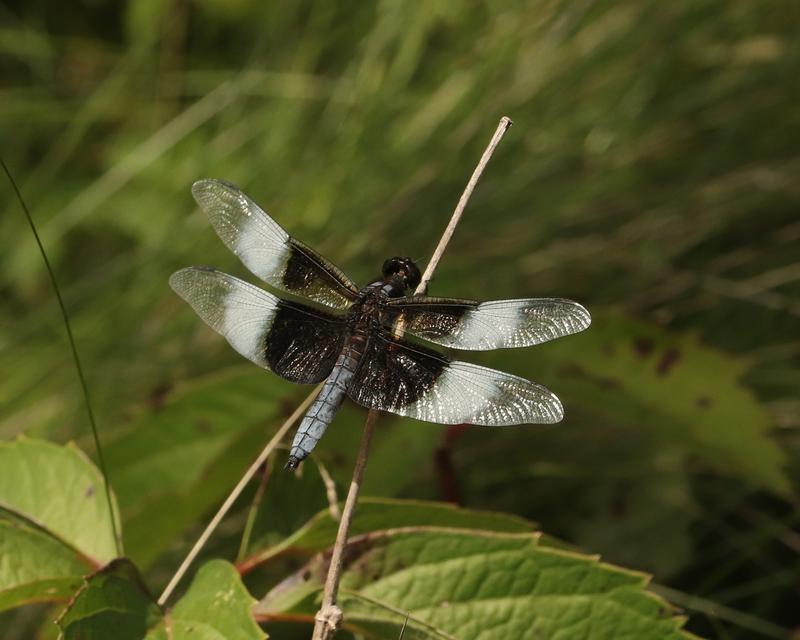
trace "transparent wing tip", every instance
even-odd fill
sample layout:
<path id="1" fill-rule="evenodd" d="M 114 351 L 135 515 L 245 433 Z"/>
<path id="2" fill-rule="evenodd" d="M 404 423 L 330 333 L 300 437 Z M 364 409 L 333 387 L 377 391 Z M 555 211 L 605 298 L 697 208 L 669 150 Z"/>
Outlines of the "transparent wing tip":
<path id="1" fill-rule="evenodd" d="M 545 422 L 545 424 L 555 424 L 561 422 L 564 417 L 564 407 L 560 400 L 556 395 L 551 393 L 549 399 L 550 419 Z"/>
<path id="2" fill-rule="evenodd" d="M 214 179 L 203 179 L 196 181 L 192 184 L 191 191 L 195 198 L 206 193 L 216 185 L 218 181 Z"/>
<path id="3" fill-rule="evenodd" d="M 576 314 L 580 320 L 581 326 L 580 332 L 586 329 L 591 325 L 592 321 L 590 312 L 584 306 L 576 302 L 572 302 L 575 306 Z"/>
<path id="4" fill-rule="evenodd" d="M 171 274 L 168 281 L 171 288 L 178 294 L 182 296 L 182 292 L 184 288 L 188 274 L 193 269 L 189 268 L 183 268 Z"/>
<path id="5" fill-rule="evenodd" d="M 201 207 L 211 199 L 219 197 L 220 193 L 239 193 L 240 191 L 235 185 L 224 180 L 214 179 L 202 179 L 193 183 L 191 190 L 194 198 Z"/>
<path id="6" fill-rule="evenodd" d="M 168 281 L 171 288 L 179 295 L 185 299 L 185 293 L 190 285 L 197 282 L 199 277 L 202 278 L 202 274 L 209 273 L 218 273 L 217 269 L 207 266 L 189 266 L 181 269 L 175 272 L 170 276 Z"/>
<path id="7" fill-rule="evenodd" d="M 531 382 L 536 391 L 535 396 L 536 400 L 533 411 L 533 415 L 530 423 L 535 424 L 555 424 L 561 422 L 564 417 L 564 408 L 562 403 L 558 397 L 551 391 L 542 385 Z"/>

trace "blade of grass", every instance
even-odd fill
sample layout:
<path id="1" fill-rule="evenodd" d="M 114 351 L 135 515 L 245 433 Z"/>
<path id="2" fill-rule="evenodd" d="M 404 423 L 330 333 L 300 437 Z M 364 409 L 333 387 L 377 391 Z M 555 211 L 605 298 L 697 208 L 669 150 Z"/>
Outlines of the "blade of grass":
<path id="1" fill-rule="evenodd" d="M 268 458 L 264 466 L 264 471 L 262 472 L 258 487 L 251 503 L 245 525 L 236 559 L 237 564 L 245 557 L 252 533 L 257 513 L 265 492 L 267 483 L 272 472 L 274 458 Z"/>
<path id="2" fill-rule="evenodd" d="M 72 331 L 67 311 L 53 270 L 29 210 L 13 177 L 4 161 L 0 157 L 0 163 L 11 184 L 30 227 L 43 260 L 60 309 L 80 384 L 98 459 L 98 463 L 104 482 L 104 489 L 110 516 L 112 529 L 117 555 L 122 556 L 122 543 L 111 494 L 111 488 L 95 418 L 91 403 L 89 391 Z"/>
<path id="3" fill-rule="evenodd" d="M 730 623 L 740 628 L 749 630 L 768 638 L 783 639 L 790 637 L 789 631 L 771 622 L 750 614 L 742 612 L 698 596 L 687 594 L 675 589 L 660 585 L 651 585 L 650 590 L 681 607 L 705 614 L 711 620 L 722 620 Z"/>

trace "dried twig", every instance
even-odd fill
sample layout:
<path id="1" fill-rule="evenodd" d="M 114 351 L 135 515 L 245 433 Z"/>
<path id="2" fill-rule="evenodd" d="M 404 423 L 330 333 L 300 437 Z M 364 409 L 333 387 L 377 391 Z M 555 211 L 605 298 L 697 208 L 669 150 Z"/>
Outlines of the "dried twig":
<path id="1" fill-rule="evenodd" d="M 473 173 L 458 202 L 450 221 L 443 234 L 422 276 L 420 284 L 415 291 L 415 295 L 424 294 L 428 284 L 451 238 L 477 183 L 500 141 L 513 122 L 507 117 L 502 117 L 496 130 Z"/>
<path id="2" fill-rule="evenodd" d="M 315 624 L 312 640 L 328 640 L 333 637 L 342 619 L 342 612 L 336 604 L 342 569 L 343 555 L 368 456 L 369 447 L 375 423 L 379 414 L 377 410 L 370 410 L 366 421 L 349 491 L 347 496 L 332 553 L 321 606 L 315 617 Z M 476 185 L 497 146 L 512 122 L 509 118 L 503 117 L 466 186 L 450 220 L 423 274 L 415 295 L 423 294 L 451 238 Z M 405 331 L 401 318 L 395 328 L 395 334 L 399 336 Z"/>
<path id="3" fill-rule="evenodd" d="M 319 457 L 312 454 L 311 458 L 315 462 L 322 481 L 325 487 L 329 507 L 329 511 L 333 519 L 338 522 L 342 516 L 339 507 L 339 502 L 335 483 L 330 473 Z"/>
<path id="4" fill-rule="evenodd" d="M 157 603 L 163 607 L 174 589 L 209 538 L 249 482 L 295 422 L 304 414 L 321 389 L 321 383 L 309 395 L 285 421 L 242 477 L 205 529 L 159 598 Z"/>

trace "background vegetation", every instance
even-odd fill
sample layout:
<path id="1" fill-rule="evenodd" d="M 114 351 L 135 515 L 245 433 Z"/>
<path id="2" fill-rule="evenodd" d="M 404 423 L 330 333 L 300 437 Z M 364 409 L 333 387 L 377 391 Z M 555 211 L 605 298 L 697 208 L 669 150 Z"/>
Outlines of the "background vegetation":
<path id="1" fill-rule="evenodd" d="M 451 428 L 387 418 L 379 428 L 366 478 L 365 495 L 445 500 L 531 518 L 545 531 L 613 562 L 652 573 L 665 594 L 691 615 L 687 628 L 708 638 L 783 638 L 800 625 L 797 475 L 799 455 L 800 173 L 800 7 L 796 2 L 697 0 L 669 3 L 628 0 L 445 2 L 285 2 L 134 0 L 127 2 L 4 2 L 0 7 L 0 150 L 27 199 L 61 283 L 85 367 L 124 526 L 126 549 L 154 585 L 164 585 L 193 536 L 266 438 L 306 392 L 246 364 L 169 290 L 166 278 L 181 265 L 208 264 L 248 277 L 189 197 L 193 180 L 214 176 L 236 182 L 294 235 L 328 255 L 359 283 L 367 282 L 388 255 L 411 255 L 424 263 L 501 114 L 516 121 L 491 164 L 435 277 L 431 293 L 474 298 L 557 296 L 578 299 L 592 311 L 595 325 L 584 334 L 532 349 L 469 358 L 543 382 L 562 397 L 568 416 L 558 428 Z M 36 436 L 94 451 L 60 317 L 40 257 L 8 183 L 2 179 L 0 230 L 0 437 Z M 312 464 L 300 480 L 279 473 L 272 482 L 253 539 L 278 542 L 328 503 Z M 319 455 L 342 491 L 349 476 L 365 412 L 349 405 L 320 444 Z M 40 604 L 1 615 L 8 638 L 28 638 L 55 614 Z M 249 503 L 244 500 L 207 554 L 234 558 Z M 255 593 L 282 573 L 249 576 Z M 307 637 L 307 629 L 281 628 L 276 637 Z"/>

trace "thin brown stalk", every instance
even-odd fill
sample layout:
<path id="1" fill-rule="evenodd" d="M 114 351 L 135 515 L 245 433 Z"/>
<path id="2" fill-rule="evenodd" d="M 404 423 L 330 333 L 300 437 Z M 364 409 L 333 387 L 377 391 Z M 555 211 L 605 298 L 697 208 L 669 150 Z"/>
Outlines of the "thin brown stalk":
<path id="1" fill-rule="evenodd" d="M 507 117 L 502 117 L 493 136 L 485 150 L 462 194 L 457 204 L 453 214 L 422 276 L 420 284 L 414 294 L 419 295 L 425 293 L 428 284 L 460 220 L 464 210 L 480 178 L 499 143 L 508 129 L 512 125 L 512 121 Z"/>
<path id="2" fill-rule="evenodd" d="M 339 508 L 339 502 L 335 483 L 330 473 L 319 457 L 312 454 L 312 458 L 316 465 L 322 481 L 325 487 L 329 507 L 329 511 L 333 519 L 338 522 L 341 517 L 341 512 Z"/>
<path id="3" fill-rule="evenodd" d="M 312 392 L 295 410 L 292 414 L 280 427 L 239 481 L 196 542 L 171 580 L 158 599 L 158 604 L 163 606 L 179 582 L 216 528 L 255 474 L 268 457 L 275 449 L 292 426 L 306 411 L 321 389 L 321 383 Z"/>
<path id="4" fill-rule="evenodd" d="M 343 555 L 362 480 L 375 423 L 379 415 L 378 411 L 371 410 L 368 414 L 359 450 L 349 491 L 344 505 L 339 523 L 336 542 L 333 549 L 326 581 L 323 603 L 315 618 L 315 628 L 313 638 L 330 638 L 338 627 L 342 617 L 341 611 L 336 605 L 336 600 L 343 561 Z"/>
<path id="5" fill-rule="evenodd" d="M 315 623 L 312 640 L 328 640 L 334 636 L 343 617 L 342 610 L 336 605 L 343 562 L 343 556 L 368 456 L 369 447 L 375 423 L 379 414 L 377 410 L 370 410 L 366 421 L 350 487 L 340 521 L 336 540 L 333 548 L 321 606 L 315 617 Z M 451 218 L 423 274 L 415 295 L 423 294 L 451 238 L 477 183 L 500 141 L 513 122 L 508 118 L 503 117 L 477 165 L 458 202 Z M 402 317 L 395 327 L 395 335 L 400 336 L 405 332 Z"/>

